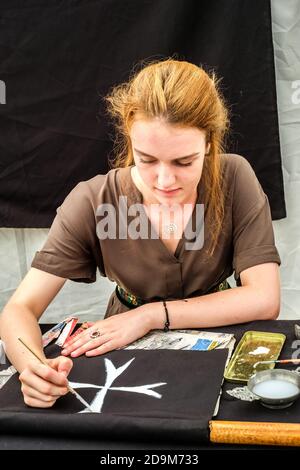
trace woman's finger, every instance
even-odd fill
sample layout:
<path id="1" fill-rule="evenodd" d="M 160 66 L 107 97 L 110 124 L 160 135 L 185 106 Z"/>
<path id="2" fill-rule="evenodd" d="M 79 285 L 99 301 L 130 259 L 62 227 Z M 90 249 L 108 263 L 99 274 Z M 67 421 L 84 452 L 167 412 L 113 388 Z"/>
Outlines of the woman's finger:
<path id="1" fill-rule="evenodd" d="M 60 356 L 53 359 L 49 359 L 48 358 L 47 363 L 59 373 L 61 373 L 66 377 L 68 376 L 73 366 L 73 363 L 71 359 L 66 357 Z"/>
<path id="2" fill-rule="evenodd" d="M 89 350 L 85 353 L 86 356 L 91 357 L 98 356 L 114 350 L 117 348 L 115 340 L 108 340 L 107 342 L 93 349 Z"/>
<path id="3" fill-rule="evenodd" d="M 39 377 L 47 382 L 51 382 L 49 383 L 62 387 L 66 387 L 68 383 L 68 382 L 65 375 L 59 372 L 51 367 L 47 365 L 38 363 L 34 363 L 30 363 L 32 364 L 27 368 L 27 370 L 30 375 L 32 372 L 34 376 L 38 376 Z"/>
<path id="4" fill-rule="evenodd" d="M 66 344 L 61 352 L 63 355 L 68 354 L 73 351 L 79 348 L 91 340 L 91 334 L 96 330 L 92 329 L 87 329 L 87 330 L 83 332 L 70 343 Z"/>
<path id="5" fill-rule="evenodd" d="M 64 346 L 64 347 L 68 347 L 72 345 L 85 334 L 88 329 L 93 326 L 95 322 L 86 322 L 82 324 L 82 326 L 78 329 L 82 329 L 83 330 L 79 333 L 77 333 L 77 329 L 74 334 L 65 341 Z"/>
<path id="6" fill-rule="evenodd" d="M 84 347 L 88 344 L 90 349 L 90 342 L 93 341 L 99 341 L 101 342 L 95 343 L 94 342 L 94 346 L 96 343 L 97 345 L 102 344 L 103 340 L 103 339 L 108 332 L 106 330 L 106 332 L 102 330 L 102 333 L 99 329 L 91 328 L 90 328 L 80 335 L 81 336 L 72 343 L 74 344 L 67 345 L 61 352 L 62 355 L 68 355 Z"/>
<path id="7" fill-rule="evenodd" d="M 50 401 L 48 402 L 44 401 L 28 396 L 25 395 L 24 398 L 24 402 L 27 406 L 37 408 L 48 408 L 52 407 L 55 403 L 56 400 Z"/>
<path id="8" fill-rule="evenodd" d="M 64 344 L 64 349 L 65 347 L 69 347 L 71 346 L 75 343 L 83 338 L 86 334 L 86 330 L 83 331 L 75 336 L 76 337 L 67 340 Z"/>
<path id="9" fill-rule="evenodd" d="M 36 390 L 40 393 L 46 395 L 61 396 L 67 393 L 68 389 L 66 384 L 60 386 L 52 382 L 50 382 L 45 378 L 25 370 L 20 375 L 19 379 L 25 387 L 29 387 Z"/>
<path id="10" fill-rule="evenodd" d="M 109 334 L 104 334 L 94 339 L 89 337 L 88 336 L 87 341 L 79 343 L 77 346 L 70 350 L 69 349 L 62 351 L 62 354 L 70 354 L 72 358 L 73 357 L 77 357 L 85 353 L 90 350 L 92 350 L 96 348 L 110 340 L 111 338 Z"/>
<path id="11" fill-rule="evenodd" d="M 36 389 L 31 387 L 26 384 L 22 384 L 21 390 L 22 390 L 23 395 L 44 402 L 48 403 L 54 401 L 55 401 L 63 395 L 58 395 L 50 394 L 48 395 L 41 392 Z"/>

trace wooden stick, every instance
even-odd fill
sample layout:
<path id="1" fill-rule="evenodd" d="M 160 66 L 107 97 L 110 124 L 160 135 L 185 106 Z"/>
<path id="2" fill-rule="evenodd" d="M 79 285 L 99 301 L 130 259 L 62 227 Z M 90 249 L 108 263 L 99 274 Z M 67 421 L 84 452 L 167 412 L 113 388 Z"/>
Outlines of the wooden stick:
<path id="1" fill-rule="evenodd" d="M 259 445 L 296 446 L 300 446 L 300 424 L 296 423 L 253 422 L 230 421 L 213 420 L 209 422 L 210 432 L 210 441 L 214 443 L 238 444 Z"/>
<path id="2" fill-rule="evenodd" d="M 70 392 L 86 407 L 92 412 L 94 411 L 91 409 L 89 404 L 82 398 L 80 394 L 73 389 L 68 383 L 67 387 L 69 392 Z M 51 368 L 39 355 L 35 352 L 20 338 L 18 338 L 18 339 L 28 351 L 29 351 L 43 364 Z"/>

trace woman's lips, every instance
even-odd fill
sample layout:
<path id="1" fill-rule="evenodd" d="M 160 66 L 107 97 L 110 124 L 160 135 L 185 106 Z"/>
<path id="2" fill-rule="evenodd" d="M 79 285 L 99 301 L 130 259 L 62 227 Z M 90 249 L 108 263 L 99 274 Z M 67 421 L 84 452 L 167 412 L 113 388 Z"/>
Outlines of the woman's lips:
<path id="1" fill-rule="evenodd" d="M 160 193 L 166 196 L 171 196 L 175 194 L 179 191 L 180 191 L 181 188 L 177 188 L 172 190 L 163 190 L 158 188 L 154 188 Z"/>

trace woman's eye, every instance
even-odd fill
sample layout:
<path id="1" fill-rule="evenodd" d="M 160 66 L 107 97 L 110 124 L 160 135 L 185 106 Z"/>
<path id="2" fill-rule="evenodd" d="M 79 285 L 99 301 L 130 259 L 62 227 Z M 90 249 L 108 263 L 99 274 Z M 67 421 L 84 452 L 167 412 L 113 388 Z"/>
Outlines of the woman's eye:
<path id="1" fill-rule="evenodd" d="M 177 162 L 173 162 L 176 164 L 174 165 L 181 166 L 191 166 L 193 162 L 183 163 Z M 155 160 L 145 160 L 141 158 L 140 157 L 140 162 L 143 163 L 148 164 L 155 163 Z"/>
<path id="2" fill-rule="evenodd" d="M 176 163 L 180 166 L 188 166 L 192 165 L 192 162 L 186 163 L 182 163 L 178 162 Z"/>
<path id="3" fill-rule="evenodd" d="M 153 163 L 156 161 L 152 160 L 153 161 L 148 160 L 144 160 L 140 158 L 140 162 L 143 163 Z"/>

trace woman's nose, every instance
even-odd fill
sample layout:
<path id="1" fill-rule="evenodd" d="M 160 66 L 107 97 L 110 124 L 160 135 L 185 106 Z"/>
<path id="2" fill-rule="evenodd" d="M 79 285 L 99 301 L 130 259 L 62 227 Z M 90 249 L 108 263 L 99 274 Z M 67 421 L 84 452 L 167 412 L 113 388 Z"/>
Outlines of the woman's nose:
<path id="1" fill-rule="evenodd" d="M 160 166 L 158 172 L 157 178 L 158 184 L 158 188 L 161 189 L 168 189 L 168 188 L 173 186 L 176 180 L 175 174 L 171 171 L 169 167 L 165 166 Z"/>

